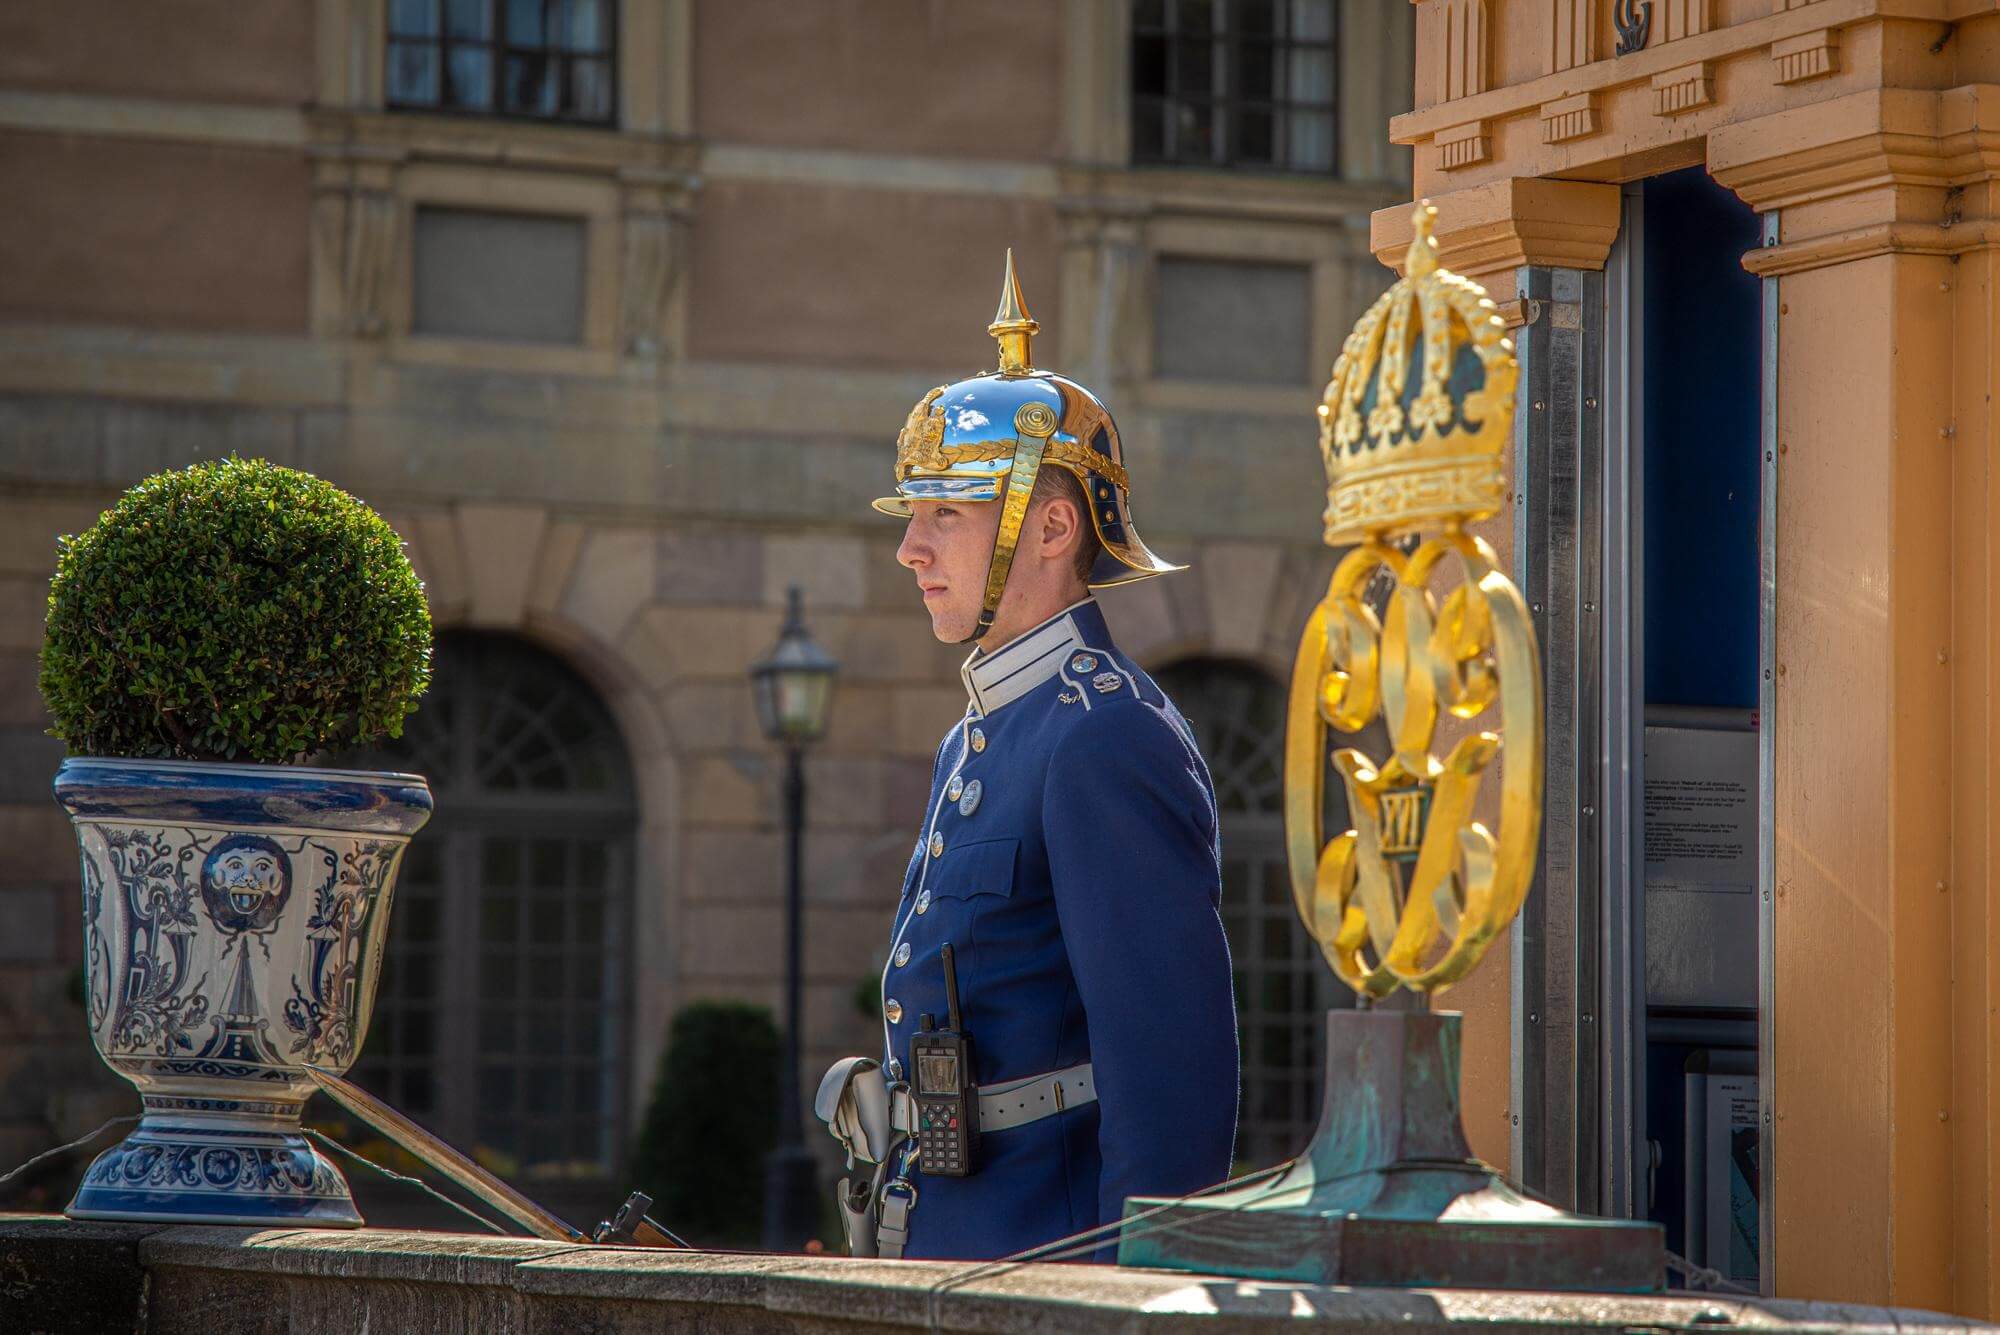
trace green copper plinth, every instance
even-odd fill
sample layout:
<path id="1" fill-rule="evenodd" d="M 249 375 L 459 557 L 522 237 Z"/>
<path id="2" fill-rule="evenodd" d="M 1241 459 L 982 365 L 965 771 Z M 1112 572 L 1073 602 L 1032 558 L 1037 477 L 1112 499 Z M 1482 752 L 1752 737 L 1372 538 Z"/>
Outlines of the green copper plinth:
<path id="1" fill-rule="evenodd" d="M 1334 1011 L 1328 1014 L 1327 1090 L 1315 1139 L 1289 1170 L 1276 1180 L 1176 1205 L 1129 1226 L 1119 1246 L 1119 1264 L 1241 1277 L 1356 1285 L 1657 1293 L 1664 1287 L 1664 1233 L 1657 1223 L 1578 1216 L 1525 1197 L 1470 1153 L 1459 1113 L 1460 1015 L 1453 1013 Z M 1126 1218 L 1166 1204 L 1160 1199 L 1131 1198 Z"/>

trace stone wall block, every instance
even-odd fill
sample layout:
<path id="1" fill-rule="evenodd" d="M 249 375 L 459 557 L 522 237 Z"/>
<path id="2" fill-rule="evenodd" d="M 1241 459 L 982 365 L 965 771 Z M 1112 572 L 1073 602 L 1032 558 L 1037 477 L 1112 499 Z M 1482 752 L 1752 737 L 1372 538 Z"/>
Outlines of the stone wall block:
<path id="1" fill-rule="evenodd" d="M 1180 636 L 1175 622 L 1173 603 L 1168 586 L 1169 581 L 1188 579 L 1193 572 L 1183 572 L 1149 579 L 1108 591 L 1099 600 L 1114 640 L 1120 649 L 1144 665 L 1157 666 L 1177 649 Z"/>
<path id="2" fill-rule="evenodd" d="M 0 726 L 0 804 L 14 804 L 33 808 L 52 804 L 51 782 L 66 753 L 65 745 L 60 739 L 48 735 L 44 728 L 31 725 Z"/>
<path id="3" fill-rule="evenodd" d="M 53 1042 L 58 1045 L 88 1044 L 82 1007 L 70 996 L 72 968 L 66 964 L 20 964 L 0 970 L 0 1048 Z"/>
<path id="4" fill-rule="evenodd" d="M 0 1217 L 0 1276 L 4 1276 L 6 1313 L 0 1320 L 10 1330 L 44 1332 L 48 1335 L 96 1335 L 100 1332 L 145 1330 L 148 1279 L 138 1260 L 139 1240 L 158 1229 L 158 1225 L 64 1220 L 34 1216 Z M 17 1160 L 10 1145 L 0 1143 L 9 1165 Z"/>
<path id="5" fill-rule="evenodd" d="M 809 931 L 804 934 L 805 976 L 817 982 L 853 984 L 879 970 L 892 925 L 893 901 L 885 904 L 845 906 L 815 901 L 808 910 Z"/>
<path id="6" fill-rule="evenodd" d="M 1214 642 L 1207 582 L 1198 574 L 1206 557 L 1206 548 L 1193 562 L 1194 570 L 1159 577 L 1146 582 L 1161 585 L 1171 606 L 1177 642 L 1182 652 L 1204 651 Z"/>
<path id="7" fill-rule="evenodd" d="M 680 894 L 688 902 L 723 900 L 737 897 L 758 899 L 774 897 L 781 892 L 780 879 L 783 873 L 783 833 L 775 826 L 753 827 L 695 827 L 684 832 Z M 808 875 L 811 879 L 826 852 L 818 834 L 809 834 L 807 849 Z"/>
<path id="8" fill-rule="evenodd" d="M 739 1335 L 798 1332 L 942 1330 L 1106 1332 L 1146 1329 L 1263 1330 L 1308 1315 L 1320 1328 L 1344 1332 L 1549 1327 L 1578 1330 L 1693 1329 L 1741 1305 L 1704 1293 L 1612 1294 L 1355 1289 L 1309 1284 L 1257 1284 L 1168 1272 L 1053 1264 L 1015 1266 L 1001 1280 L 973 1262 L 909 1264 L 826 1257 L 607 1248 L 469 1234 L 151 1226 L 16 1215 L 0 1222 L 0 1273 L 9 1277 L 8 1328 L 60 1333 L 143 1329 L 147 1335 L 399 1331 L 614 1335 L 668 1329 Z M 1763 1299 L 1747 1309 L 1773 1330 L 1962 1328 L 1967 1324 L 1931 1313 L 1854 1304 Z M 805 990 L 809 1075 L 833 1055 L 860 1050 L 880 1031 L 829 983 Z M 724 984 L 696 995 L 775 1006 L 776 993 Z M 811 1148 L 824 1157 L 833 1141 L 816 1133 Z"/>
<path id="9" fill-rule="evenodd" d="M 677 665 L 676 680 L 722 679 L 734 682 L 746 680 L 751 665 L 776 645 L 783 614 L 775 609 L 752 609 L 658 605 L 643 607 L 636 619 L 647 626 L 653 642 L 659 644 Z"/>
<path id="10" fill-rule="evenodd" d="M 804 534 L 767 537 L 764 546 L 764 602 L 776 606 L 785 606 L 789 587 L 801 588 L 808 617 L 817 609 L 855 609 L 867 604 L 866 546 L 860 538 L 818 534 Z"/>
<path id="11" fill-rule="evenodd" d="M 710 754 L 693 758 L 688 765 L 687 818 L 693 822 L 754 826 L 777 819 L 768 790 L 768 779 L 755 774 L 753 767 L 759 757 L 747 753 L 739 756 Z M 752 763 L 739 764 L 739 759 Z"/>
<path id="12" fill-rule="evenodd" d="M 40 577 L 45 581 L 53 575 L 58 554 L 58 536 L 79 534 L 95 524 L 102 508 L 96 504 L 50 498 L 0 500 L 0 571 Z"/>
<path id="13" fill-rule="evenodd" d="M 765 600 L 765 539 L 752 529 L 698 529 L 676 528 L 661 533 L 658 542 L 658 581 L 654 596 L 662 603 L 750 606 Z"/>
<path id="14" fill-rule="evenodd" d="M 424 585 L 433 616 L 441 621 L 454 621 L 462 614 L 469 597 L 462 550 L 459 545 L 457 527 L 451 514 L 445 511 L 423 511 L 395 526 L 407 541 L 412 563 Z"/>
<path id="15" fill-rule="evenodd" d="M 725 679 L 694 681 L 675 686 L 665 694 L 664 707 L 668 725 L 677 746 L 686 751 L 753 749 L 766 745 L 756 718 L 751 685 L 747 677 L 739 682 Z"/>
<path id="16" fill-rule="evenodd" d="M 782 905 L 777 899 L 765 902 L 707 901 L 687 904 L 681 918 L 680 967 L 692 990 L 692 979 L 738 979 L 761 980 L 780 975 L 784 937 Z"/>
<path id="17" fill-rule="evenodd" d="M 883 805 L 879 819 L 883 825 L 907 838 L 913 838 L 922 821 L 929 801 L 933 768 L 933 757 L 916 758 L 892 757 L 881 760 Z"/>
<path id="18" fill-rule="evenodd" d="M 25 726 L 38 733 L 49 727 L 51 722 L 41 700 L 38 683 L 39 659 L 37 645 L 35 650 L 23 649 L 0 652 L 0 726 Z"/>
<path id="19" fill-rule="evenodd" d="M 6 923 L 5 930 L 0 932 L 0 964 L 26 963 L 46 963 L 60 958 L 62 942 L 59 938 L 69 928 L 69 915 L 63 911 L 73 891 L 52 886 L 31 884 L 0 888 L 0 923 Z"/>
<path id="20" fill-rule="evenodd" d="M 0 576 L 0 650 L 13 649 L 39 652 L 46 618 L 49 578 L 48 574 Z"/>
<path id="21" fill-rule="evenodd" d="M 876 757 L 855 757 L 809 754 L 806 761 L 806 778 L 808 786 L 809 818 L 814 824 L 873 827 L 881 821 L 884 801 L 886 762 Z"/>
<path id="22" fill-rule="evenodd" d="M 831 703 L 828 733 L 820 745 L 829 751 L 852 752 L 870 752 L 884 749 L 890 738 L 897 699 L 903 688 L 872 685 L 857 681 L 838 681 Z"/>
<path id="23" fill-rule="evenodd" d="M 921 599 L 912 573 L 900 565 L 896 557 L 902 534 L 901 524 L 885 519 L 884 526 L 890 531 L 888 536 L 866 538 L 862 558 L 867 587 L 866 605 L 872 609 L 910 613 L 922 611 Z"/>
<path id="24" fill-rule="evenodd" d="M 929 760 L 934 758 L 944 736 L 963 716 L 968 702 L 962 684 L 933 687 L 905 686 L 894 691 L 890 730 L 886 739 L 893 750 Z"/>
<path id="25" fill-rule="evenodd" d="M 99 402 L 49 395 L 26 395 L 0 398 L 0 471 L 8 476 L 37 483 L 64 482 L 96 483 L 102 481 L 106 406 Z"/>
<path id="26" fill-rule="evenodd" d="M 527 595 L 526 610 L 532 614 L 551 614 L 559 606 L 566 592 L 586 531 L 582 524 L 570 520 L 550 524 L 544 534 L 541 548 Z"/>
<path id="27" fill-rule="evenodd" d="M 1298 642 L 1310 613 L 1324 594 L 1341 553 L 1320 545 L 1295 548 L 1285 554 L 1267 610 L 1260 659 L 1283 679 L 1288 681 Z"/>
<path id="28" fill-rule="evenodd" d="M 870 612 L 814 616 L 808 608 L 808 625 L 841 665 L 845 680 L 934 683 L 952 680 L 970 650 L 967 646 L 941 644 L 931 632 L 929 620 L 920 610 L 901 614 Z"/>
<path id="29" fill-rule="evenodd" d="M 469 595 L 467 618 L 470 625 L 510 629 L 522 623 L 549 516 L 543 507 L 528 505 L 467 504 L 457 508 L 459 547 L 464 556 Z"/>
<path id="30" fill-rule="evenodd" d="M 571 582 L 560 609 L 563 616 L 607 644 L 619 643 L 636 613 L 652 597 L 656 581 L 656 541 L 653 532 L 639 528 L 602 528 L 591 531 L 582 547 Z"/>
<path id="31" fill-rule="evenodd" d="M 297 464 L 297 417 L 292 411 L 209 405 L 111 403 L 105 414 L 105 468 L 108 476 L 125 486 L 160 470 L 182 468 L 199 461 L 224 458 L 232 454 L 265 459 L 288 467 Z"/>
<path id="32" fill-rule="evenodd" d="M 29 804 L 0 805 L 0 850 L 4 850 L 4 858 L 0 858 L 0 884 L 53 884 L 73 887 L 79 883 L 79 852 L 69 820 L 52 799 Z"/>
<path id="33" fill-rule="evenodd" d="M 674 650 L 673 640 L 668 630 L 669 617 L 654 614 L 662 609 L 648 608 L 635 617 L 618 644 L 619 653 L 644 689 L 659 697 L 671 691 L 681 672 Z M 700 745 L 683 737 L 675 730 L 676 739 L 681 746 Z"/>
<path id="34" fill-rule="evenodd" d="M 1199 569 L 1210 614 L 1212 651 L 1237 655 L 1254 655 L 1261 647 L 1283 553 L 1276 545 L 1217 541 L 1206 544 Z"/>

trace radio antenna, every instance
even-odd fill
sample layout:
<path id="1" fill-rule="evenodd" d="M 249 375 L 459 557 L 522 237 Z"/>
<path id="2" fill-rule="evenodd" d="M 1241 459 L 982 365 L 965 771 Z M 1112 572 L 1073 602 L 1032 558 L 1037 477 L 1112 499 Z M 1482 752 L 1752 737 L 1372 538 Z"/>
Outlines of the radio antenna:
<path id="1" fill-rule="evenodd" d="M 947 1017 L 949 1030 L 963 1033 L 961 1020 L 959 994 L 956 975 L 953 945 L 947 942 L 942 945 L 940 953 L 947 995 Z"/>

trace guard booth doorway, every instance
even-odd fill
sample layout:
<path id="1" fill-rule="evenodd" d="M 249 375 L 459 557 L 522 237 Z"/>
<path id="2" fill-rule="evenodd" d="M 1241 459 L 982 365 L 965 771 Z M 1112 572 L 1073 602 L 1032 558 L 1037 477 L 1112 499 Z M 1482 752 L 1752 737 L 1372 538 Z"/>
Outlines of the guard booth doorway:
<path id="1" fill-rule="evenodd" d="M 1527 1183 L 1573 1209 L 1662 1222 L 1669 1250 L 1755 1288 L 1768 1247 L 1758 1077 L 1760 998 L 1769 940 L 1760 906 L 1768 882 L 1769 762 L 1759 724 L 1765 643 L 1765 412 L 1766 296 L 1739 261 L 1763 241 L 1761 219 L 1698 167 L 1626 184 L 1619 235 L 1602 274 L 1540 267 L 1520 271 L 1526 322 L 1517 334 L 1525 374 L 1515 558 L 1544 643 L 1550 735 L 1546 839 L 1536 888 L 1517 928 L 1514 963 L 1514 1171 Z"/>

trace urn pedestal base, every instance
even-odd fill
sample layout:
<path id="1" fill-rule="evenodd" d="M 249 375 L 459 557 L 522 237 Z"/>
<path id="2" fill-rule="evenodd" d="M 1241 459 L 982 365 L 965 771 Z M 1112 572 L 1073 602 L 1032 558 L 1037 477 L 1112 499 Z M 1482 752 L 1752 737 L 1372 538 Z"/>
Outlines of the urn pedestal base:
<path id="1" fill-rule="evenodd" d="M 1309 1148 L 1276 1180 L 1172 1205 L 1156 1198 L 1129 1199 L 1127 1217 L 1165 1206 L 1127 1229 L 1119 1247 L 1119 1264 L 1246 1277 L 1350 1285 L 1656 1293 L 1664 1287 L 1664 1230 L 1652 1222 L 1584 1217 L 1526 1197 L 1470 1152 L 1462 1131 L 1459 1104 L 1459 1014 L 1337 1010 L 1328 1014 L 1327 1088 L 1319 1127 Z"/>
<path id="2" fill-rule="evenodd" d="M 94 1160 L 66 1211 L 73 1218 L 222 1224 L 357 1227 L 363 1224 L 343 1175 L 299 1129 L 299 1106 L 274 1114 L 239 1104 L 191 1114 L 149 1107 L 135 1131 Z M 220 1106 L 230 1101 L 204 1100 Z"/>

